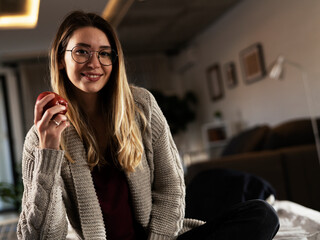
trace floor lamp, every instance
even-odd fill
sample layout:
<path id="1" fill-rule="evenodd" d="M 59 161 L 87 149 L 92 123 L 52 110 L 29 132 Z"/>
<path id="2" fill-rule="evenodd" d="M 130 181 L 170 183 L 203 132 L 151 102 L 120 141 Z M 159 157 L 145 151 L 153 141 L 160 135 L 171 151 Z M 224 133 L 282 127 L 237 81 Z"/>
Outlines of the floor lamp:
<path id="1" fill-rule="evenodd" d="M 282 56 L 279 56 L 271 67 L 269 73 L 269 77 L 273 79 L 277 79 L 278 80 L 283 78 L 284 72 L 284 65 L 286 64 L 296 68 L 301 72 L 303 84 L 307 100 L 308 110 L 310 115 L 313 133 L 314 135 L 317 153 L 319 163 L 320 165 L 320 149 L 319 132 L 317 123 L 314 111 L 314 107 L 313 100 L 311 96 L 310 86 L 309 86 L 307 73 L 301 65 L 295 62 L 293 62 L 287 59 Z"/>

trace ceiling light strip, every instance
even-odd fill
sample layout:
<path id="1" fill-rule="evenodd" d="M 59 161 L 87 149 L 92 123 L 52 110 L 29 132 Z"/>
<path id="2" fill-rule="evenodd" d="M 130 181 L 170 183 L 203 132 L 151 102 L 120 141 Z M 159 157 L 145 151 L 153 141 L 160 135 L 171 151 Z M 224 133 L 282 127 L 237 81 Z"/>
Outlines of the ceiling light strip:
<path id="1" fill-rule="evenodd" d="M 22 15 L 12 15 L 0 16 L 0 28 L 32 28 L 36 27 L 38 19 L 40 0 L 27 0 L 26 3 L 26 13 Z"/>

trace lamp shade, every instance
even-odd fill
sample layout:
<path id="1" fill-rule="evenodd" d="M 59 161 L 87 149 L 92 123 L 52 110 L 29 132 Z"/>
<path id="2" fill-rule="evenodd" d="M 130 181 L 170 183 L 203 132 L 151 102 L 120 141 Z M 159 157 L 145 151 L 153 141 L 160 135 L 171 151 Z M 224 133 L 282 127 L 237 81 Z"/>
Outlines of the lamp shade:
<path id="1" fill-rule="evenodd" d="M 284 69 L 283 68 L 284 62 L 285 60 L 283 56 L 279 56 L 276 60 L 272 65 L 269 72 L 269 77 L 273 79 L 280 80 L 278 79 L 282 78 Z"/>

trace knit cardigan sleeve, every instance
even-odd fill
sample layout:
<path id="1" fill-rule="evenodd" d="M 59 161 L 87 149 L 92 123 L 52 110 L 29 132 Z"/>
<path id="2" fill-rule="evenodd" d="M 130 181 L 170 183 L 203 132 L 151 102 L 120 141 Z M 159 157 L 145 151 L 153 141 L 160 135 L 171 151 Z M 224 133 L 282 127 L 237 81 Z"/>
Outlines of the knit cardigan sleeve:
<path id="1" fill-rule="evenodd" d="M 59 150 L 45 149 L 41 149 L 37 148 L 39 140 L 37 136 L 37 132 L 34 126 L 28 133 L 25 140 L 23 152 L 22 167 L 22 175 L 24 187 L 24 190 L 22 202 L 22 212 L 21 212 L 18 224 L 17 233 L 18 239 L 65 239 L 67 234 L 67 226 L 66 213 L 62 198 L 61 164 L 64 158 L 64 152 Z"/>
<path id="2" fill-rule="evenodd" d="M 152 208 L 151 215 L 149 240 L 164 240 L 175 239 L 182 228 L 185 208 L 185 188 L 182 165 L 176 146 L 174 142 L 167 122 L 154 97 L 149 93 L 151 108 L 150 116 L 152 121 L 150 121 L 152 132 L 153 169 L 152 198 Z"/>

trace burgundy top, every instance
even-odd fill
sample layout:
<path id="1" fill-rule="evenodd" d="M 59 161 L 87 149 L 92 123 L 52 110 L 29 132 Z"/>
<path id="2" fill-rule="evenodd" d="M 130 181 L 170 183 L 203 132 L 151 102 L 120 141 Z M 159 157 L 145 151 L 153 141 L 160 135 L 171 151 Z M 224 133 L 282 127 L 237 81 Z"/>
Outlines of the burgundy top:
<path id="1" fill-rule="evenodd" d="M 146 237 L 143 228 L 134 220 L 130 195 L 127 180 L 125 174 L 117 168 L 109 164 L 99 169 L 95 167 L 92 172 L 93 181 L 101 208 L 104 220 L 108 240 L 135 240 L 146 239 Z"/>

